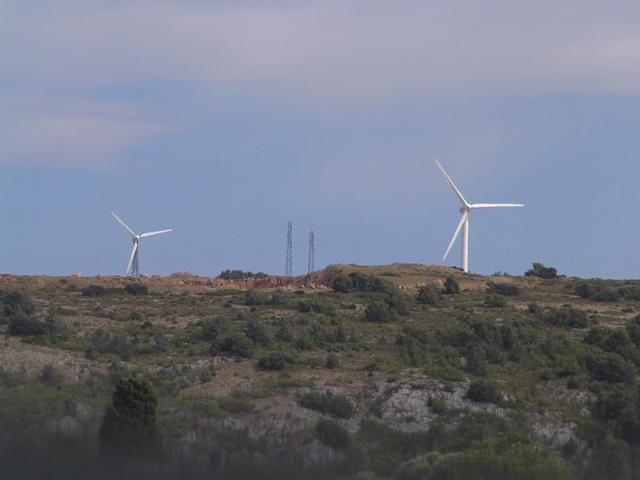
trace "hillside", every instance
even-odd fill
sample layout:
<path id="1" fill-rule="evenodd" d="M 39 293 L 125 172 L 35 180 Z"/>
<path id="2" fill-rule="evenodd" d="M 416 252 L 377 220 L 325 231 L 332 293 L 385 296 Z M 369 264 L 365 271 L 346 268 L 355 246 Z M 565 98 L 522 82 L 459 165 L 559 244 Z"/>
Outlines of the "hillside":
<path id="1" fill-rule="evenodd" d="M 573 479 L 640 478 L 640 411 L 640 316 L 640 282 L 503 276 L 483 277 L 444 267 L 398 264 L 372 267 L 335 264 L 310 278 L 212 279 L 185 274 L 132 280 L 124 277 L 0 277 L 2 307 L 0 363 L 0 478 L 59 478 L 88 477 L 99 470 L 105 478 L 340 478 L 456 479 L 460 478 Z M 148 379 L 158 393 L 158 425 L 162 440 L 161 459 L 106 460 L 98 451 L 98 430 L 118 379 L 131 377 Z"/>

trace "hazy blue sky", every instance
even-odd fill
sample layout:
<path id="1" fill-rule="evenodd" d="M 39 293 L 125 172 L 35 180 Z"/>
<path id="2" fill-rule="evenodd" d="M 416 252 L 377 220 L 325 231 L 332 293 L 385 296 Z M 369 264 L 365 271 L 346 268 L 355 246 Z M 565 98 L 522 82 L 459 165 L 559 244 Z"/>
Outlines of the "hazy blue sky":
<path id="1" fill-rule="evenodd" d="M 123 273 L 131 247 L 125 231 L 108 215 L 113 209 L 138 231 L 173 227 L 174 233 L 142 242 L 141 271 L 152 274 L 182 271 L 213 275 L 228 267 L 283 273 L 287 220 L 294 222 L 294 272 L 305 272 L 308 230 L 316 230 L 318 266 L 339 262 L 374 264 L 397 262 L 438 263 L 458 220 L 457 204 L 432 162 L 439 157 L 470 201 L 525 202 L 525 209 L 475 212 L 471 220 L 471 271 L 522 273 L 534 260 L 552 264 L 568 275 L 640 278 L 640 223 L 637 218 L 640 195 L 640 2 L 362 1 L 76 1 L 0 0 L 0 211 L 3 234 L 0 239 L 0 271 L 28 274 Z M 458 263 L 458 246 L 447 263 Z"/>

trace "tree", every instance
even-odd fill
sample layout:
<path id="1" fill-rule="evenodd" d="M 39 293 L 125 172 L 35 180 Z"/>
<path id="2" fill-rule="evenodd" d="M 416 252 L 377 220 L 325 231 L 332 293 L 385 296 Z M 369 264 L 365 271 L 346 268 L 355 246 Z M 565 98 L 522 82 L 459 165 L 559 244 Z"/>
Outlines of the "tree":
<path id="1" fill-rule="evenodd" d="M 332 288 L 335 292 L 344 293 L 348 293 L 352 289 L 353 285 L 350 277 L 344 274 L 345 273 L 341 273 L 336 276 L 332 283 Z"/>
<path id="2" fill-rule="evenodd" d="M 432 285 L 426 285 L 419 288 L 417 298 L 418 302 L 422 304 L 435 305 L 439 302 L 441 298 L 441 294 L 439 290 L 436 286 Z"/>
<path id="3" fill-rule="evenodd" d="M 105 454 L 116 455 L 125 457 L 156 458 L 160 457 L 161 437 L 157 422 L 157 395 L 152 385 L 146 380 L 138 378 L 126 378 L 118 381 L 112 396 L 112 401 L 105 412 L 99 431 L 99 441 L 101 452 Z"/>
<path id="4" fill-rule="evenodd" d="M 544 279 L 552 279 L 557 277 L 557 269 L 551 267 L 547 267 L 540 263 L 533 263 L 531 269 L 525 272 L 525 276 L 533 276 L 538 277 Z"/>

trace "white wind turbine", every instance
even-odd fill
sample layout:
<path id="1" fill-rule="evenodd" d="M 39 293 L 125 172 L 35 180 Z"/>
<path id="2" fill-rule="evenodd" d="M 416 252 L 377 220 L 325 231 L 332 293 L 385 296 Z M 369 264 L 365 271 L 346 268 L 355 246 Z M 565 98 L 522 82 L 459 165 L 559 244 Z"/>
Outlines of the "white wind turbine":
<path id="1" fill-rule="evenodd" d="M 486 208 L 512 208 L 523 207 L 523 204 L 516 204 L 500 203 L 492 204 L 482 203 L 472 204 L 468 203 L 438 160 L 434 159 L 437 166 L 440 170 L 447 182 L 462 205 L 460 211 L 462 215 L 446 251 L 443 257 L 443 260 L 447 258 L 462 228 L 463 231 L 461 253 L 461 267 L 464 272 L 468 272 L 469 240 L 469 218 L 472 210 Z"/>
<path id="2" fill-rule="evenodd" d="M 128 225 L 113 212 L 111 212 L 112 216 L 128 231 L 132 238 L 133 246 L 126 273 L 137 278 L 140 275 L 139 270 L 139 244 L 141 239 L 172 232 L 172 229 L 168 229 L 140 234 L 136 234 Z"/>

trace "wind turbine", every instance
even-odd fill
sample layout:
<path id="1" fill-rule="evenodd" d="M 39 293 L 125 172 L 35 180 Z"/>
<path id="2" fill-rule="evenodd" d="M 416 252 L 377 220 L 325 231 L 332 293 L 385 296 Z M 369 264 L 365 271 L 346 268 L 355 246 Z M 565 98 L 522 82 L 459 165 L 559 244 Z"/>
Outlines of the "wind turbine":
<path id="1" fill-rule="evenodd" d="M 113 212 L 111 212 L 112 216 L 128 231 L 132 238 L 133 245 L 130 258 L 127 269 L 126 274 L 137 278 L 140 275 L 139 270 L 139 245 L 141 239 L 172 232 L 172 229 L 168 229 L 140 234 L 136 234 L 128 225 Z"/>
<path id="2" fill-rule="evenodd" d="M 438 160 L 434 158 L 434 161 L 461 204 L 460 212 L 462 215 L 446 251 L 443 257 L 443 260 L 447 258 L 461 230 L 463 230 L 461 250 L 461 267 L 464 272 L 468 272 L 469 242 L 469 219 L 472 210 L 488 208 L 512 208 L 523 207 L 523 204 L 497 203 L 495 204 L 481 203 L 472 204 L 468 203 Z"/>

